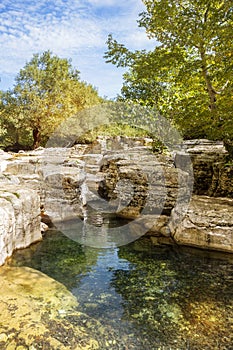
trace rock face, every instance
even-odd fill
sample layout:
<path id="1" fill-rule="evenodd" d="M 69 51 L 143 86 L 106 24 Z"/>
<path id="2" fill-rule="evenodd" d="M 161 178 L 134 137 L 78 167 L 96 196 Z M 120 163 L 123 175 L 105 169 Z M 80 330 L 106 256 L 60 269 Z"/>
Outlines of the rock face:
<path id="1" fill-rule="evenodd" d="M 194 193 L 199 195 L 203 195 L 219 197 L 233 197 L 233 164 L 228 163 L 228 153 L 225 148 L 223 142 L 219 141 L 199 140 L 192 140 L 190 141 L 184 141 L 184 148 L 189 155 L 192 161 L 193 166 L 194 180 Z"/>
<path id="2" fill-rule="evenodd" d="M 118 137 L 110 139 L 100 138 L 91 145 L 76 145 L 71 148 L 51 148 L 13 154 L 0 152 L 2 174 L 0 180 L 2 190 L 1 202 L 1 245 L 2 249 L 0 265 L 14 249 L 23 247 L 41 238 L 38 228 L 39 222 L 39 207 L 43 206 L 46 213 L 55 225 L 59 221 L 80 218 L 99 227 L 103 225 L 105 219 L 102 213 L 107 210 L 111 215 L 133 221 L 135 231 L 140 227 L 151 236 L 154 244 L 179 244 L 192 245 L 203 248 L 233 251 L 232 244 L 233 229 L 231 216 L 232 210 L 231 198 L 223 200 L 220 196 L 230 197 L 233 192 L 232 166 L 228 162 L 228 155 L 222 143 L 205 140 L 185 141 L 180 151 L 170 154 L 152 153 L 152 142 L 148 139 L 130 139 Z M 101 211 L 89 210 L 94 202 Z M 92 217 L 88 218 L 89 211 L 92 211 Z M 195 195 L 192 196 L 193 186 Z"/>
<path id="3" fill-rule="evenodd" d="M 178 152 L 175 156 L 175 164 L 171 157 L 146 153 L 142 147 L 129 149 L 122 152 L 118 151 L 113 154 L 109 153 L 103 157 L 101 170 L 104 174 L 104 180 L 100 183 L 99 190 L 102 197 L 115 204 L 115 209 L 118 216 L 131 219 L 139 218 L 132 226 L 135 231 L 141 230 L 146 232 L 155 244 L 175 244 L 188 245 L 206 249 L 220 250 L 233 252 L 233 200 L 229 198 L 223 198 L 200 195 L 192 195 L 192 185 L 194 185 L 194 193 L 206 193 L 217 196 L 218 192 L 229 196 L 233 190 L 231 172 L 225 165 L 227 154 L 222 142 L 214 142 L 206 140 L 184 142 L 184 152 Z M 189 156 L 193 166 L 193 177 L 188 162 Z M 129 186 L 129 182 L 134 185 Z"/>
<path id="4" fill-rule="evenodd" d="M 85 188 L 85 182 L 87 177 L 91 179 L 89 185 L 93 184 L 96 185 L 96 175 L 85 173 L 84 169 L 89 167 L 93 170 L 92 158 L 100 159 L 99 153 L 93 156 L 88 154 L 83 155 L 88 146 L 77 145 L 76 147 L 67 149 L 68 148 L 39 149 L 28 152 L 22 152 L 17 154 L 0 151 L 0 162 L 1 166 L 0 183 L 0 196 L 1 206 L 0 211 L 2 220 L 0 226 L 0 265 L 2 265 L 15 249 L 26 247 L 32 243 L 41 239 L 41 215 L 43 220 L 45 215 L 51 219 L 53 223 L 63 220 L 68 220 L 75 217 L 83 218 L 83 208 L 87 200 Z M 45 208 L 45 213 L 40 212 L 41 207 Z M 46 230 L 42 225 L 42 231 Z"/>
<path id="5" fill-rule="evenodd" d="M 67 219 L 69 215 L 82 215 L 82 201 L 80 197 L 81 193 L 81 186 L 84 180 L 83 169 L 83 163 L 80 159 L 80 154 L 83 152 L 78 149 L 55 148 L 53 149 L 38 149 L 33 151 L 15 155 L 9 155 L 9 157 L 5 162 L 5 168 L 4 173 L 8 178 L 10 182 L 16 182 L 21 185 L 37 191 L 40 196 L 40 204 L 44 206 L 48 214 L 51 215 L 54 221 L 59 220 Z M 72 208 L 69 206 L 72 202 Z M 73 157 L 74 152 L 75 156 Z"/>
<path id="6" fill-rule="evenodd" d="M 232 211 L 233 199 L 219 198 L 219 196 L 231 196 L 233 188 L 232 166 L 226 165 L 228 154 L 222 142 L 214 142 L 205 140 L 184 141 L 183 149 L 185 153 L 179 152 L 175 154 L 176 164 L 168 157 L 160 155 L 150 155 L 141 148 L 128 149 L 124 152 L 110 152 L 103 157 L 101 170 L 105 175 L 99 189 L 101 196 L 116 205 L 117 215 L 131 219 L 141 216 L 133 226 L 135 230 L 139 230 L 139 226 L 144 226 L 147 233 L 155 244 L 175 244 L 188 245 L 206 249 L 220 250 L 233 252 L 233 232 Z M 200 194 L 191 196 L 192 186 L 192 178 L 189 166 L 183 167 L 190 157 L 193 167 L 194 193 Z M 127 181 L 133 184 L 131 191 Z M 120 182 L 124 183 L 120 185 L 116 185 Z"/>
<path id="7" fill-rule="evenodd" d="M 180 170 L 174 167 L 173 160 L 159 154 L 155 155 L 146 148 L 142 147 L 130 149 L 126 152 L 114 152 L 103 157 L 101 171 L 104 175 L 104 179 L 99 186 L 99 192 L 102 197 L 111 202 L 114 202 L 117 215 L 126 218 L 132 219 L 139 216 L 143 211 L 143 214 L 165 214 L 169 215 L 175 204 L 178 197 L 180 201 L 185 201 L 191 196 L 192 183 L 191 179 L 186 172 Z"/>
<path id="8" fill-rule="evenodd" d="M 177 244 L 193 246 L 201 248 L 217 250 L 222 250 L 230 252 L 233 252 L 233 199 L 223 198 L 215 198 L 213 199 L 206 196 L 198 196 L 194 195 L 191 201 L 186 214 L 182 220 L 181 224 L 176 226 L 176 227 L 172 232 L 172 225 L 176 220 L 177 215 L 176 210 L 173 210 L 171 217 L 170 225 L 173 238 Z"/>
<path id="9" fill-rule="evenodd" d="M 7 257 L 10 257 L 12 253 L 15 249 L 24 248 L 28 246 L 32 243 L 41 239 L 41 235 L 39 209 L 40 202 L 39 195 L 34 191 L 23 188 L 18 185 L 9 185 L 5 183 L 4 188 L 0 190 L 0 215 L 1 219 L 0 228 L 0 266 L 4 263 Z"/>

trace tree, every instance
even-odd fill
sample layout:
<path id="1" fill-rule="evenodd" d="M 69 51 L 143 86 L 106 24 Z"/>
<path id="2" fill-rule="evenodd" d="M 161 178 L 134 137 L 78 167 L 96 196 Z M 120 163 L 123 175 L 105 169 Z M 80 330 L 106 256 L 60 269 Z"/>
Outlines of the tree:
<path id="1" fill-rule="evenodd" d="M 105 55 L 106 61 L 121 66 L 129 67 L 129 71 L 124 74 L 124 84 L 122 90 L 122 98 L 130 98 L 142 104 L 156 105 L 159 111 L 173 120 L 183 132 L 185 137 L 198 137 L 202 136 L 227 140 L 233 139 L 232 120 L 233 94 L 232 90 L 233 72 L 233 46 L 232 42 L 233 18 L 232 0 L 143 0 L 147 10 L 140 14 L 139 26 L 144 27 L 149 37 L 157 39 L 158 45 L 153 51 L 147 52 L 145 50 L 132 52 L 116 41 L 110 35 L 107 42 L 108 50 Z"/>
<path id="2" fill-rule="evenodd" d="M 17 135 L 16 142 L 26 134 L 33 138 L 33 148 L 37 148 L 41 143 L 44 143 L 60 123 L 71 115 L 76 113 L 81 109 L 101 102 L 101 99 L 98 95 L 97 91 L 90 85 L 84 82 L 80 81 L 79 73 L 76 69 L 72 68 L 71 61 L 64 59 L 52 54 L 49 50 L 41 54 L 35 54 L 30 62 L 26 63 L 25 67 L 21 69 L 15 80 L 16 81 L 14 89 L 3 94 L 2 103 L 3 116 L 2 117 L 11 134 L 12 134 L 12 125 L 17 131 Z"/>
<path id="3" fill-rule="evenodd" d="M 16 99 L 10 91 L 3 92 L 2 90 L 1 95 L 0 115 L 1 125 L 1 142 L 4 142 L 5 145 L 13 144 L 13 142 L 16 148 L 19 144 L 19 140 L 21 131 L 20 130 L 22 126 L 22 120 L 20 112 L 20 108 L 18 104 Z"/>

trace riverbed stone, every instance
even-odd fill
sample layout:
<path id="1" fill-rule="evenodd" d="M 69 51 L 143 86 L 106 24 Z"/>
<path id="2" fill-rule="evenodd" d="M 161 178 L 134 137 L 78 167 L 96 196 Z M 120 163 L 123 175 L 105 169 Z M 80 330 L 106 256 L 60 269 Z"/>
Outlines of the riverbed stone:
<path id="1" fill-rule="evenodd" d="M 98 342 L 89 336 L 82 327 L 76 327 L 70 323 L 68 319 L 75 313 L 76 316 L 81 315 L 76 309 L 78 305 L 76 299 L 63 285 L 40 272 L 27 267 L 9 267 L 5 266 L 0 268 L 0 285 L 1 289 L 0 302 L 1 315 L 0 328 L 0 349 L 6 349 L 21 348 L 57 350 L 58 349 L 65 350 L 98 349 Z M 58 312 L 63 309 L 63 316 Z"/>

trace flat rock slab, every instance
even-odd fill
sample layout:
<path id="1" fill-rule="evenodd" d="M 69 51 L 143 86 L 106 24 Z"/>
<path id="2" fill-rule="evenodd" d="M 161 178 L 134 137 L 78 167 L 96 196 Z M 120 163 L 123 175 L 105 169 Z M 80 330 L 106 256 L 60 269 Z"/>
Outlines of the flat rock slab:
<path id="1" fill-rule="evenodd" d="M 74 309 L 78 306 L 76 299 L 63 285 L 40 272 L 27 267 L 0 267 L 0 287 L 1 291 L 0 300 L 0 349 L 11 350 L 19 350 L 28 349 L 33 350 L 37 349 L 54 350 L 62 350 L 99 349 L 98 344 L 96 340 L 90 338 L 81 327 L 74 327 L 68 320 L 74 313 L 77 319 L 80 314 Z"/>

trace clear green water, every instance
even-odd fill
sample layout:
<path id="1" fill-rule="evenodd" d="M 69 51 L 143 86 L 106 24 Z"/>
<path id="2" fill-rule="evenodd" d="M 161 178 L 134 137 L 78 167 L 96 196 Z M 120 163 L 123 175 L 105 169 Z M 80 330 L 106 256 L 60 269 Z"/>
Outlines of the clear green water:
<path id="1" fill-rule="evenodd" d="M 154 349 L 158 350 L 209 349 L 233 349 L 233 256 L 176 247 L 152 247 L 149 240 L 144 238 L 123 247 L 111 249 L 96 249 L 83 246 L 71 240 L 59 232 L 52 231 L 47 233 L 43 241 L 27 249 L 15 252 L 12 261 L 12 265 L 29 266 L 39 270 L 64 284 L 77 298 L 79 305 L 77 311 L 83 312 L 86 316 L 79 320 L 75 316 L 72 321 L 76 325 L 82 325 L 89 334 L 99 341 L 100 349 L 149 350 Z"/>

